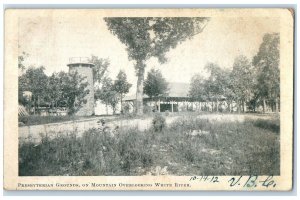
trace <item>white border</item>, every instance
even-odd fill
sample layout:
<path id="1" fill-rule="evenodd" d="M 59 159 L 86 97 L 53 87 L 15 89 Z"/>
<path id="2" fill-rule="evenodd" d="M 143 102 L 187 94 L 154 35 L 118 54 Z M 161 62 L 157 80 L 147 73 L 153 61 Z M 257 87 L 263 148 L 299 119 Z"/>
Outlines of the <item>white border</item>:
<path id="1" fill-rule="evenodd" d="M 283 7 L 288 4 L 295 4 L 291 6 L 297 9 L 297 0 L 291 0 L 282 1 L 274 0 L 246 0 L 242 2 L 237 0 L 228 0 L 226 3 L 221 0 L 202 0 L 200 5 L 197 0 L 174 1 L 152 0 L 144 0 L 143 2 L 136 0 L 128 0 L 126 6 L 122 0 L 104 0 L 100 1 L 86 0 L 82 1 L 78 0 L 73 0 L 71 5 L 70 1 L 58 0 L 49 0 L 43 1 L 33 0 L 27 1 L 24 5 L 24 1 L 20 0 L 4 0 L 2 4 L 1 15 L 1 25 L 3 31 L 3 14 L 5 7 L 39 7 L 48 6 L 57 8 L 64 7 L 69 7 L 78 8 L 78 6 L 89 7 L 99 3 L 108 5 L 111 7 L 127 7 L 131 5 L 135 7 L 143 7 L 139 5 L 145 5 L 157 7 L 161 5 L 164 7 L 168 7 L 167 4 L 171 3 L 170 7 L 174 7 L 175 4 L 180 4 L 179 7 L 198 7 L 202 6 L 207 7 Z M 297 195 L 298 186 L 296 181 L 299 177 L 297 175 L 297 169 L 295 169 L 295 187 L 293 192 L 287 193 L 276 192 L 274 195 L 278 197 L 262 197 L 265 199 L 271 198 L 273 199 L 282 198 L 282 195 L 287 195 L 294 199 L 297 196 L 289 196 L 292 195 Z M 139 193 L 139 195 L 153 195 L 153 192 L 144 192 L 142 193 L 136 192 L 117 192 L 113 194 L 119 195 L 123 193 L 123 195 L 134 194 Z M 204 193 L 207 195 L 220 195 L 220 193 L 212 192 L 207 193 L 205 192 L 189 192 L 192 194 L 183 193 L 186 195 L 200 195 Z M 295 134 L 293 135 L 297 136 L 297 125 L 298 123 L 297 114 L 299 110 L 295 100 Z M 232 195 L 239 193 L 238 195 L 248 195 L 242 198 L 253 198 L 254 193 L 236 192 L 228 192 Z M 1 31 L 2 40 L 1 41 L 1 59 L 3 64 L 3 32 Z M 66 192 L 66 194 L 79 195 L 73 199 L 82 199 L 81 195 L 76 192 Z M 297 95 L 299 91 L 298 82 L 296 81 L 295 84 L 295 97 L 297 100 Z M 0 98 L 3 102 L 3 81 L 1 81 L 1 87 Z M 0 170 L 3 174 L 3 156 L 0 158 Z M 267 192 L 260 192 L 255 195 L 273 195 Z M 297 149 L 297 145 L 300 140 L 295 137 L 295 149 Z M 3 103 L 0 105 L 0 111 L 3 117 Z M 226 196 L 221 199 L 234 199 L 237 197 L 231 198 L 233 197 Z M 1 120 L 0 125 L 3 134 L 3 120 Z M 296 80 L 299 74 L 299 71 L 295 69 Z M 3 137 L 0 137 L 1 146 L 3 147 Z M 296 28 L 298 24 L 298 17 L 296 12 Z M 3 188 L 3 178 L 0 182 L 0 187 Z M 36 199 L 28 196 L 21 199 Z M 163 195 L 167 194 L 164 192 L 154 192 Z M 178 192 L 170 192 L 174 195 L 179 195 Z M 3 78 L 3 66 L 0 71 Z M 0 148 L 0 153 L 3 155 L 3 148 Z M 106 192 L 102 195 L 113 195 Z M 298 41 L 295 39 L 296 47 L 298 46 Z M 13 193 L 8 194 L 6 191 L 4 195 L 10 195 Z M 28 192 L 23 193 L 23 195 L 28 195 Z M 188 4 L 199 4 L 197 5 L 186 5 Z M 296 151 L 294 155 L 299 156 Z M 160 5 L 149 5 L 150 4 L 160 4 Z M 93 195 L 101 195 L 101 194 L 97 193 Z M 298 51 L 296 57 L 299 57 Z M 29 192 L 34 195 L 35 192 Z M 51 192 L 46 192 L 50 195 L 51 195 Z M 97 7 L 101 7 L 101 5 L 97 5 Z M 28 5 L 30 4 L 37 4 L 35 5 Z M 48 5 L 50 4 L 57 4 L 55 5 Z M 75 4 L 82 4 L 80 5 L 73 5 Z M 3 189 L 1 193 L 3 196 Z M 13 4 L 19 4 L 17 5 L 11 5 Z M 123 4 L 121 5 L 115 5 L 117 4 Z M 106 7 L 103 4 L 102 7 Z M 132 199 L 132 197 L 126 197 Z M 234 4 L 236 5 L 229 5 Z M 270 4 L 272 5 L 265 5 Z"/>

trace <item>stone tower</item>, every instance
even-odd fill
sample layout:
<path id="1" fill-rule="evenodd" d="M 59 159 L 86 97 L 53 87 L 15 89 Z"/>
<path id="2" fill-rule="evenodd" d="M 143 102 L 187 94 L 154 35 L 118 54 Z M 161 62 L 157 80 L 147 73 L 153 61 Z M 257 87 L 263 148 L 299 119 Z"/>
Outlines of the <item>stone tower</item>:
<path id="1" fill-rule="evenodd" d="M 82 104 L 80 109 L 75 113 L 75 115 L 80 116 L 90 116 L 94 114 L 94 95 L 93 76 L 93 70 L 94 64 L 88 62 L 88 58 L 80 57 L 74 57 L 69 59 L 69 64 L 66 65 L 69 67 L 69 73 L 71 73 L 77 71 L 80 76 L 85 77 L 88 83 L 87 89 L 89 90 L 89 94 L 86 95 L 85 98 L 87 100 L 86 104 Z"/>

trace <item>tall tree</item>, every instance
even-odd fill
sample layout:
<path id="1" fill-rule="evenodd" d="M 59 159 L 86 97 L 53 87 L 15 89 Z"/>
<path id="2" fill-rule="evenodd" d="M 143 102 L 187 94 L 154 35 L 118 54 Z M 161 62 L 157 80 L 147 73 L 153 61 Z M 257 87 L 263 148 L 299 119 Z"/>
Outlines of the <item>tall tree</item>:
<path id="1" fill-rule="evenodd" d="M 256 68 L 257 72 L 257 83 L 258 93 L 263 102 L 264 113 L 265 111 L 266 103 L 265 101 L 267 100 L 275 102 L 276 106 L 276 111 L 278 111 L 278 104 L 280 97 L 280 71 L 279 67 L 280 55 L 280 51 L 279 47 L 280 41 L 280 37 L 278 33 L 269 33 L 264 35 L 263 40 L 260 46 L 258 53 L 254 56 L 253 60 L 253 64 Z"/>
<path id="2" fill-rule="evenodd" d="M 186 40 L 201 32 L 204 28 L 208 18 L 188 18 L 184 17 L 162 18 L 155 17 L 137 18 L 130 18 L 119 17 L 115 18 L 105 18 L 106 23 L 112 34 L 116 35 L 123 44 L 125 44 L 129 59 L 135 61 L 135 66 L 136 74 L 138 78 L 137 83 L 136 100 L 137 112 L 138 116 L 143 114 L 143 88 L 145 68 L 146 66 L 145 62 L 152 57 L 156 57 L 160 63 L 165 63 L 167 60 L 165 56 L 170 49 L 174 49 L 177 45 Z"/>
<path id="3" fill-rule="evenodd" d="M 237 104 L 238 111 L 240 112 L 241 108 L 240 108 L 242 105 L 243 111 L 246 111 L 246 102 L 249 102 L 252 98 L 254 94 L 253 90 L 254 84 L 254 71 L 253 67 L 247 57 L 241 55 L 237 57 L 236 57 L 234 61 L 232 72 L 231 71 L 230 77 L 232 88 L 234 94 L 234 98 Z"/>
<path id="4" fill-rule="evenodd" d="M 112 109 L 114 114 L 116 113 L 117 105 L 119 102 L 119 96 L 118 92 L 114 90 L 114 85 L 112 80 L 113 79 L 105 77 L 107 78 L 103 79 L 101 88 L 96 89 L 95 93 L 95 97 L 98 101 L 99 100 L 106 105 L 106 111 L 108 115 L 108 107 L 109 105 Z"/>
<path id="5" fill-rule="evenodd" d="M 211 100 L 209 98 L 208 90 L 206 89 L 207 85 L 206 82 L 207 80 L 200 74 L 196 74 L 194 75 L 193 75 L 190 82 L 190 86 L 188 96 L 192 98 L 194 100 L 202 102 L 205 102 L 205 104 L 204 106 L 206 111 L 208 109 L 207 105 L 207 101 Z"/>
<path id="6" fill-rule="evenodd" d="M 190 83 L 189 91 L 188 96 L 194 100 L 195 101 L 205 102 L 205 110 L 207 109 L 207 105 L 206 102 L 208 99 L 208 98 L 205 87 L 205 81 L 206 81 L 202 75 L 200 74 L 196 74 L 192 76 Z M 200 109 L 202 109 L 201 106 L 200 104 Z"/>
<path id="7" fill-rule="evenodd" d="M 169 90 L 167 81 L 165 79 L 162 75 L 162 74 L 160 70 L 158 70 L 152 69 L 148 72 L 147 77 L 144 83 L 144 92 L 151 98 L 155 97 L 162 96 L 166 95 L 168 91 Z"/>
<path id="8" fill-rule="evenodd" d="M 93 78 L 95 86 L 98 87 L 101 83 L 102 81 L 105 77 L 105 75 L 108 70 L 108 68 L 110 64 L 109 59 L 105 58 L 107 59 L 100 58 L 97 56 L 91 55 L 91 58 L 89 60 L 90 63 L 94 64 L 93 71 Z"/>
<path id="9" fill-rule="evenodd" d="M 212 102 L 216 101 L 215 102 L 216 111 L 219 111 L 219 101 L 224 99 L 225 98 L 229 100 L 231 97 L 231 93 L 229 76 L 230 72 L 228 69 L 224 69 L 222 68 L 218 65 L 214 63 L 208 63 L 205 67 L 210 73 L 210 74 L 209 78 L 205 81 L 204 86 L 206 93 L 208 99 L 212 100 Z"/>
<path id="10" fill-rule="evenodd" d="M 114 81 L 113 90 L 119 93 L 120 97 L 121 107 L 121 113 L 123 113 L 123 108 L 122 103 L 123 105 L 123 99 L 125 95 L 126 94 L 128 93 L 130 88 L 131 88 L 132 84 L 131 84 L 127 81 L 127 77 L 125 72 L 121 70 L 120 71 L 117 76 L 117 79 Z"/>

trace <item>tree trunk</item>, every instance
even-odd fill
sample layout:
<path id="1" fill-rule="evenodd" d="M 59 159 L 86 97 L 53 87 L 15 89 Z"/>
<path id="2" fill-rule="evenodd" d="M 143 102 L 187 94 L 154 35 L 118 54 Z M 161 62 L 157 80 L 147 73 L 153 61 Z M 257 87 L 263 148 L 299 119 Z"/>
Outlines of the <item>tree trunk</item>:
<path id="1" fill-rule="evenodd" d="M 34 116 L 36 112 L 36 99 L 34 97 L 34 101 L 33 105 L 34 103 L 33 108 L 34 108 L 33 112 Z"/>
<path id="2" fill-rule="evenodd" d="M 276 107 L 276 113 L 280 112 L 279 111 L 279 106 L 278 103 L 279 105 L 278 101 L 279 101 L 277 97 L 275 101 Z"/>
<path id="3" fill-rule="evenodd" d="M 216 112 L 219 112 L 219 108 L 218 105 L 219 107 L 218 103 L 219 104 L 217 99 L 216 101 Z"/>
<path id="4" fill-rule="evenodd" d="M 240 101 L 238 99 L 237 104 L 237 108 L 239 114 L 241 112 L 240 105 Z"/>
<path id="5" fill-rule="evenodd" d="M 123 95 L 121 93 L 120 101 L 121 99 L 120 112 L 122 114 L 123 114 L 123 110 L 122 101 L 123 98 L 122 97 Z"/>
<path id="6" fill-rule="evenodd" d="M 57 101 L 55 101 L 55 115 L 59 114 L 57 112 Z"/>
<path id="7" fill-rule="evenodd" d="M 243 101 L 243 108 L 244 114 L 247 110 L 246 103 L 246 101 Z"/>
<path id="8" fill-rule="evenodd" d="M 158 105 L 158 111 L 160 114 L 161 109 L 160 111 L 160 100 L 159 98 Z"/>
<path id="9" fill-rule="evenodd" d="M 136 100 L 136 112 L 138 116 L 144 115 L 143 114 L 143 93 L 144 75 L 144 70 L 145 66 L 143 62 L 142 61 L 138 61 L 137 64 L 137 74 L 138 78 L 137 83 Z"/>
<path id="10" fill-rule="evenodd" d="M 264 98 L 263 100 L 263 113 L 267 112 L 266 111 L 266 102 Z"/>
<path id="11" fill-rule="evenodd" d="M 39 95 L 37 98 L 37 104 L 38 110 L 38 114 L 40 114 L 40 104 Z"/>

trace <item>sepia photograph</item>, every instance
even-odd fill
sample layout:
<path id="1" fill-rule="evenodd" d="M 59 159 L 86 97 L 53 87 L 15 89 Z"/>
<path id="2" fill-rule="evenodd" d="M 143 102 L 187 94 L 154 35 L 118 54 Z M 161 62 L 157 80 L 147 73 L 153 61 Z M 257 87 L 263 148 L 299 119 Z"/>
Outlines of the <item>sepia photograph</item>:
<path id="1" fill-rule="evenodd" d="M 6 130 L 7 137 L 13 138 L 16 160 L 14 173 L 20 178 L 36 180 L 40 177 L 79 177 L 113 177 L 115 181 L 120 177 L 137 177 L 154 180 L 158 177 L 169 182 L 168 177 L 188 177 L 185 181 L 220 182 L 221 177 L 231 177 L 226 182 L 233 186 L 245 177 L 244 187 L 256 187 L 255 181 L 262 187 L 268 185 L 265 189 L 276 189 L 274 178 L 289 174 L 286 187 L 290 187 L 292 144 L 293 89 L 289 88 L 293 81 L 293 32 L 293 12 L 286 9 L 235 9 L 177 10 L 168 9 L 145 13 L 141 10 L 68 10 L 6 10 L 6 19 L 17 16 L 13 41 L 14 57 L 4 57 L 19 65 L 4 65 L 7 71 L 14 67 L 13 79 L 5 83 L 13 82 L 13 89 L 8 89 L 18 100 L 6 95 L 15 103 L 14 111 L 16 129 Z M 170 186 L 188 189 L 195 189 L 177 182 Z M 16 181 L 17 187 L 26 188 L 21 181 Z M 7 141 L 5 148 L 6 153 L 10 147 Z M 290 121 L 282 128 L 283 120 Z M 12 131 L 16 131 L 15 136 L 10 135 Z M 6 156 L 5 161 L 11 163 Z"/>

